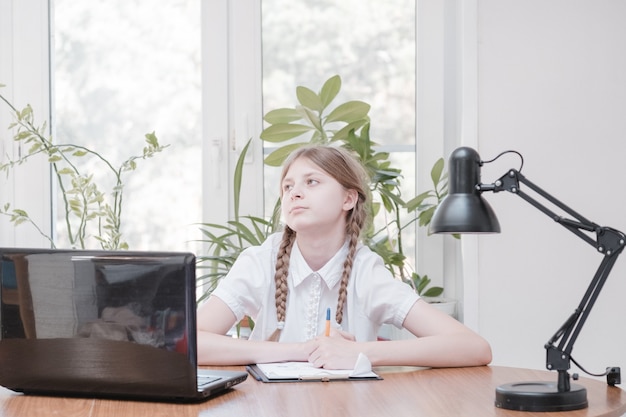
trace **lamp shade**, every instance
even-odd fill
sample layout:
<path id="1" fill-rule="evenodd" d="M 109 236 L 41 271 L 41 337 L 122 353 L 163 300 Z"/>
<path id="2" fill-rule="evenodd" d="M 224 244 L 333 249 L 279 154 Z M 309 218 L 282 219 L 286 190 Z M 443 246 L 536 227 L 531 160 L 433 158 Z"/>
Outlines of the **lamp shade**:
<path id="1" fill-rule="evenodd" d="M 478 186 L 480 182 L 480 171 L 481 163 L 479 154 L 473 149 L 468 147 L 456 148 L 449 158 L 449 193 L 440 204 L 434 214 L 430 224 L 430 232 L 435 233 L 500 233 L 500 226 L 498 220 L 492 208 L 482 197 Z"/>

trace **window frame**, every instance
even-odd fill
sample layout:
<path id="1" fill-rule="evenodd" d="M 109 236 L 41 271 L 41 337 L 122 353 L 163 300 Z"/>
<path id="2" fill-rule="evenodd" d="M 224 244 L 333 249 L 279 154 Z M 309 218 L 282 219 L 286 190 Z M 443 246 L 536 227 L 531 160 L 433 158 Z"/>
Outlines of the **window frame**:
<path id="1" fill-rule="evenodd" d="M 202 2 L 202 26 L 203 48 L 202 53 L 203 69 L 202 73 L 203 141 L 203 222 L 224 223 L 232 218 L 234 213 L 233 174 L 238 157 L 250 138 L 258 137 L 262 129 L 262 91 L 261 68 L 261 3 L 257 0 L 241 0 L 234 2 L 226 0 Z M 241 207 L 246 207 L 246 214 L 263 215 L 263 151 L 261 142 L 252 140 L 245 162 L 241 195 Z"/>
<path id="2" fill-rule="evenodd" d="M 2 93 L 19 111 L 30 103 L 38 123 L 48 120 L 51 113 L 50 54 L 50 5 L 48 1 L 38 0 L 0 0 L 0 57 L 0 82 L 7 85 L 2 89 Z M 39 158 L 12 170 L 10 176 L 0 175 L 0 187 L 2 196 L 10 195 L 10 199 L 4 198 L 0 201 L 3 205 L 9 199 L 13 207 L 25 210 L 42 230 L 50 235 L 52 230 L 51 177 L 49 164 L 45 158 Z M 49 242 L 33 228 L 25 225 L 17 227 L 10 223 L 8 217 L 0 216 L 0 244 L 6 246 L 27 247 L 50 246 Z M 2 155 L 10 155 L 15 159 L 22 151 L 23 144 L 15 143 L 12 138 L 14 131 L 6 129 L 14 119 L 7 106 L 0 102 L 0 151 Z M 48 123 L 49 132 L 52 126 Z"/>

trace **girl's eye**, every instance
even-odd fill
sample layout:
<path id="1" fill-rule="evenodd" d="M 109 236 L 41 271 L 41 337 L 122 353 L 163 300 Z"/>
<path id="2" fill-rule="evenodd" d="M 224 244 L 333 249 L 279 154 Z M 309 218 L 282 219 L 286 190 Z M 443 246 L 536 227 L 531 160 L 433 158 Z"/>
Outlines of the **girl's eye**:
<path id="1" fill-rule="evenodd" d="M 314 185 L 319 183 L 320 182 L 314 179 L 308 179 L 307 182 L 308 185 Z"/>
<path id="2" fill-rule="evenodd" d="M 294 187 L 290 184 L 287 184 L 283 185 L 283 191 L 286 192 L 287 192 L 293 188 Z"/>

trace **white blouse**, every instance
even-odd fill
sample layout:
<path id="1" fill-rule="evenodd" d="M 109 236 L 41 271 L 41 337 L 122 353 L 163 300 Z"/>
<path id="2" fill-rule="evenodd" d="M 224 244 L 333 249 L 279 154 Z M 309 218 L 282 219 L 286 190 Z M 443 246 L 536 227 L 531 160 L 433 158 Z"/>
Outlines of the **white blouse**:
<path id="1" fill-rule="evenodd" d="M 295 242 L 291 252 L 288 281 L 288 293 L 285 325 L 280 338 L 280 342 L 300 342 L 312 339 L 324 332 L 327 307 L 331 308 L 331 324 L 354 335 L 357 341 L 367 341 L 376 340 L 379 328 L 385 322 L 400 328 L 408 312 L 419 297 L 410 286 L 395 279 L 385 267 L 381 258 L 364 245 L 358 247 L 347 289 L 347 295 L 341 327 L 336 323 L 335 316 L 343 264 L 348 252 L 347 242 L 329 262 L 316 272 L 310 269 Z M 255 327 L 249 339 L 266 340 L 277 328 L 275 301 L 275 284 L 274 280 L 276 257 L 282 234 L 278 233 L 270 236 L 262 245 L 248 248 L 242 252 L 228 274 L 212 293 L 228 305 L 238 320 L 248 315 L 254 319 Z"/>

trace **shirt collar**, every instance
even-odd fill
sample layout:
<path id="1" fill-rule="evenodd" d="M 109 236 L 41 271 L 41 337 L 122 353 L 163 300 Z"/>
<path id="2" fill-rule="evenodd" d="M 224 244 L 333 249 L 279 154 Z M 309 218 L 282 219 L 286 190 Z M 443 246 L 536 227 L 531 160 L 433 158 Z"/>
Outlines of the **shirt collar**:
<path id="1" fill-rule="evenodd" d="M 306 262 L 302 255 L 296 242 L 294 242 L 290 258 L 290 272 L 293 280 L 294 286 L 298 286 L 307 278 L 313 274 L 318 274 L 326 284 L 328 288 L 332 288 L 339 283 L 343 270 L 343 264 L 348 252 L 348 243 L 347 240 L 337 253 L 321 268 L 317 271 L 313 271 Z"/>

